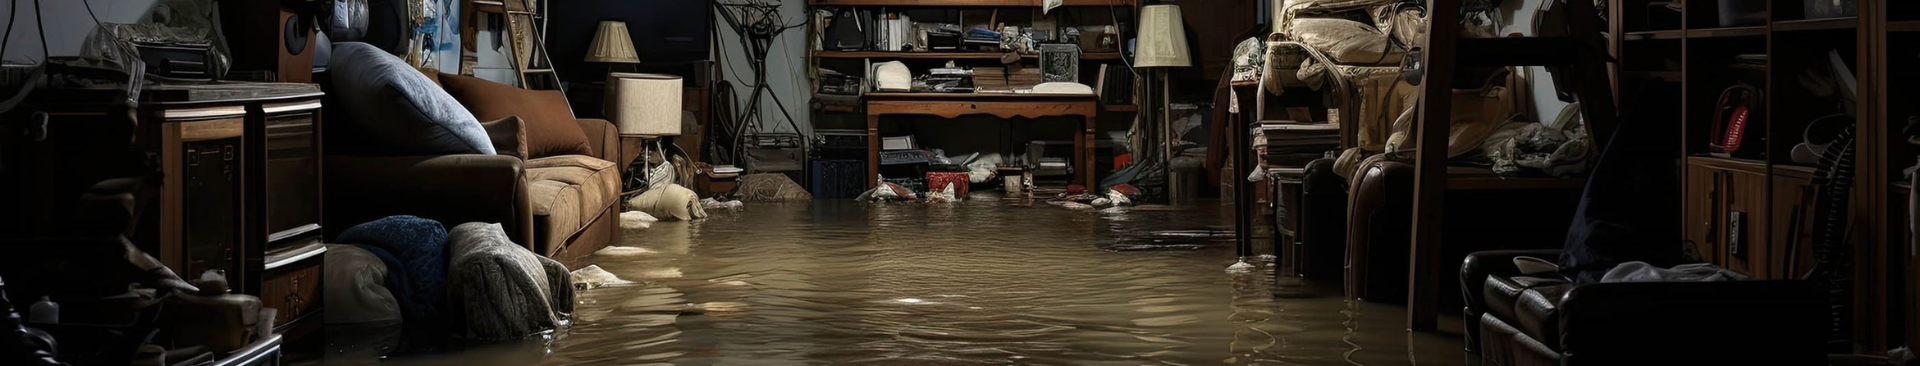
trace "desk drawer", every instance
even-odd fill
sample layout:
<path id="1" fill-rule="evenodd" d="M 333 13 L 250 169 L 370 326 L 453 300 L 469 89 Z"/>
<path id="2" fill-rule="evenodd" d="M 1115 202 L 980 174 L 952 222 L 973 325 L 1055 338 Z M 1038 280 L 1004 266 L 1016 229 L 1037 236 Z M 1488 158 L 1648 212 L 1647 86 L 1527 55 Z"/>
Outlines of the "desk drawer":
<path id="1" fill-rule="evenodd" d="M 323 255 L 313 257 L 268 271 L 261 284 L 261 299 L 264 305 L 278 311 L 274 325 L 278 327 L 299 319 L 305 315 L 318 313 L 323 303 L 321 286 Z"/>

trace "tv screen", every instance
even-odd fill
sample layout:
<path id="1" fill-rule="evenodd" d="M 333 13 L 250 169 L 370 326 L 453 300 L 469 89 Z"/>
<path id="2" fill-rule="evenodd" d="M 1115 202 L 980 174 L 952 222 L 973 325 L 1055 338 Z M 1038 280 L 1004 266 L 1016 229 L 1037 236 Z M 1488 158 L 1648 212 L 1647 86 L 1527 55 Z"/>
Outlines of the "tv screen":
<path id="1" fill-rule="evenodd" d="M 584 62 L 585 53 L 594 36 L 601 21 L 624 21 L 642 64 L 660 65 L 679 64 L 708 60 L 710 56 L 711 23 L 714 19 L 709 0 L 550 0 L 546 46 L 560 76 L 566 81 L 589 82 L 602 80 L 609 65 Z"/>

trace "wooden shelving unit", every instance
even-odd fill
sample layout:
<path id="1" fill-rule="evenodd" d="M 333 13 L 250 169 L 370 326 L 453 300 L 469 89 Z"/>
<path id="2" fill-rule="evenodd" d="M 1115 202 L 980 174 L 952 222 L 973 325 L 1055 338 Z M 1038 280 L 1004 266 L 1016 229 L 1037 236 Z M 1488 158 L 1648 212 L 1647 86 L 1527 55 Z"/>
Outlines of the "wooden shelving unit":
<path id="1" fill-rule="evenodd" d="M 808 5 L 813 6 L 914 6 L 937 7 L 1038 7 L 1043 5 L 1043 0 L 808 0 Z M 1135 0 L 1065 0 L 1062 6 L 1105 6 L 1130 7 L 1135 5 Z"/>
<path id="2" fill-rule="evenodd" d="M 1893 14 L 1897 1 L 1858 1 L 1854 17 L 1808 18 L 1799 0 L 1767 0 L 1769 16 L 1762 25 L 1731 27 L 1719 25 L 1716 1 L 1689 1 L 1675 23 L 1656 24 L 1646 12 L 1614 11 L 1614 31 L 1625 35 L 1611 45 L 1622 65 L 1617 80 L 1623 115 L 1651 118 L 1680 129 L 1682 214 L 1676 215 L 1685 237 L 1710 262 L 1763 279 L 1801 279 L 1812 267 L 1812 223 L 1813 212 L 1807 192 L 1813 192 L 1815 168 L 1793 162 L 1789 154 L 1813 119 L 1841 113 L 1856 117 L 1856 172 L 1847 248 L 1853 253 L 1852 352 L 1883 355 L 1888 348 L 1920 345 L 1920 290 L 1913 281 L 1920 280 L 1920 259 L 1907 229 L 1906 186 L 1899 171 L 1915 163 L 1916 149 L 1898 135 L 1908 116 L 1920 115 L 1920 104 L 1907 102 L 1920 95 L 1920 70 L 1920 51 L 1920 14 Z M 1749 129 L 1761 149 L 1740 159 L 1707 156 L 1720 91 L 1737 82 L 1763 89 L 1765 102 L 1752 108 L 1765 128 Z M 1806 73 L 1824 73 L 1836 57 L 1854 74 L 1856 103 L 1844 109 L 1829 90 L 1814 90 L 1801 81 Z M 1735 55 L 1767 55 L 1763 64 L 1733 67 Z M 1650 0 L 1613 0 L 1613 9 L 1647 9 Z M 1746 239 L 1744 253 L 1731 252 L 1722 240 L 1732 233 Z M 1726 216 L 1743 213 L 1749 220 L 1733 233 Z"/>
<path id="3" fill-rule="evenodd" d="M 1075 130 L 1073 140 L 1082 141 L 1074 160 L 1082 184 L 1094 184 L 1093 178 L 1102 173 L 1096 162 L 1093 136 L 1102 119 L 1132 117 L 1142 109 L 1136 102 L 1104 104 L 1096 96 L 1076 96 L 1070 97 L 1007 93 L 997 89 L 993 92 L 963 93 L 903 93 L 868 91 L 863 93 L 857 106 L 821 106 L 814 110 L 816 120 L 832 119 L 844 122 L 851 117 L 863 117 L 871 140 L 877 141 L 881 133 L 898 134 L 882 127 L 882 116 L 905 115 L 935 116 L 953 119 L 962 115 L 986 115 L 1001 118 L 1084 118 L 1082 127 Z M 873 11 L 877 18 L 884 13 L 900 13 L 917 22 L 955 23 L 966 29 L 979 24 L 997 23 L 1026 28 L 1044 16 L 1061 26 L 1108 25 L 1112 19 L 1134 19 L 1138 0 L 1065 0 L 1061 8 L 1042 13 L 1043 0 L 807 0 L 808 10 L 853 8 Z M 809 70 L 830 70 L 850 75 L 864 75 L 864 68 L 880 62 L 900 61 L 915 73 L 925 73 L 928 67 L 944 62 L 976 69 L 1000 67 L 1003 52 L 976 51 L 971 47 L 958 51 L 914 52 L 863 50 L 856 51 L 824 50 L 814 32 L 825 31 L 819 27 L 807 26 Z M 1123 68 L 1121 52 L 1080 52 L 1079 83 L 1096 87 L 1102 65 Z M 1019 63 L 1030 70 L 1039 64 L 1040 55 L 1022 55 Z M 817 87 L 820 77 L 818 71 L 809 73 L 810 82 Z M 881 167 L 869 163 L 869 172 L 877 174 Z M 988 134 L 977 137 L 1004 139 L 1008 137 Z M 1124 30 L 1121 39 L 1131 38 L 1130 32 Z M 1001 141 L 1024 145 L 1025 141 Z"/>
<path id="4" fill-rule="evenodd" d="M 860 59 L 866 58 L 883 59 L 966 59 L 973 60 L 1000 59 L 1002 53 L 992 52 L 898 52 L 876 51 L 813 51 L 814 57 L 825 58 Z M 1119 60 L 1121 54 L 1117 52 L 1089 52 L 1081 54 L 1082 60 L 1103 61 Z M 1030 60 L 1037 59 L 1038 55 L 1022 55 L 1022 58 Z"/>
<path id="5" fill-rule="evenodd" d="M 1690 29 L 1685 31 L 1685 38 L 1706 38 L 1729 37 L 1763 36 L 1768 34 L 1768 28 L 1761 26 L 1752 26 L 1748 27 L 1730 27 L 1720 28 Z"/>

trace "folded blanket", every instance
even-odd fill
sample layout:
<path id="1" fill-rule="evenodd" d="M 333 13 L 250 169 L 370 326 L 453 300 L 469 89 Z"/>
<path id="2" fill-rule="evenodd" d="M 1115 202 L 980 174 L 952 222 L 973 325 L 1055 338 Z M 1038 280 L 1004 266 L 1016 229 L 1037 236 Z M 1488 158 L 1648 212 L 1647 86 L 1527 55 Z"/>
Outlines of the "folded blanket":
<path id="1" fill-rule="evenodd" d="M 449 266 L 450 296 L 452 311 L 457 319 L 465 322 L 455 334 L 466 338 L 494 340 L 515 339 L 550 331 L 562 325 L 573 308 L 574 295 L 567 269 L 557 261 L 535 254 L 510 240 L 499 224 L 481 223 L 467 223 L 455 227 L 450 234 L 449 248 L 452 255 Z"/>
<path id="2" fill-rule="evenodd" d="M 418 217 L 401 215 L 388 217 L 354 226 L 341 233 L 336 242 L 357 245 L 385 262 L 388 268 L 388 287 L 401 307 L 406 327 L 414 331 L 430 331 L 439 329 L 445 320 L 441 307 L 447 287 L 446 264 L 446 250 L 447 232 L 439 222 Z"/>

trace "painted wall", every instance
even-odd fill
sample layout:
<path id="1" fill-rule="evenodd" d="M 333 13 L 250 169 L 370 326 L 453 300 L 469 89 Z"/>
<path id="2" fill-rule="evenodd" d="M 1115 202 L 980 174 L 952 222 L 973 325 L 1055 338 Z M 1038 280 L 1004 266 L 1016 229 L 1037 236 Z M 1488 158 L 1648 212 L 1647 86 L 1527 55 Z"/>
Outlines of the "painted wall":
<path id="1" fill-rule="evenodd" d="M 95 25 L 94 18 L 88 14 L 86 5 L 90 5 L 101 22 L 118 23 L 134 22 L 144 17 L 159 0 L 39 0 L 40 5 L 47 7 L 40 14 L 40 19 L 45 22 L 47 52 L 55 56 L 78 56 L 82 44 Z M 35 18 L 35 0 L 5 0 L 0 6 L 0 22 L 13 30 L 12 38 L 7 41 L 4 61 L 10 63 L 27 63 L 36 62 L 46 57 L 40 50 L 39 36 L 36 31 L 40 24 Z"/>
<path id="2" fill-rule="evenodd" d="M 762 110 L 760 124 L 763 132 L 783 132 L 810 135 L 813 129 L 810 117 L 811 85 L 807 79 L 809 54 L 806 41 L 806 29 L 802 27 L 785 30 L 774 40 L 766 60 L 766 82 L 798 127 L 798 131 L 788 125 L 772 98 L 763 96 L 760 103 Z M 740 111 L 745 111 L 752 89 L 762 80 L 756 80 L 747 51 L 741 42 L 742 35 L 733 31 L 717 11 L 714 22 L 719 32 L 714 40 L 719 56 L 720 79 L 732 84 Z M 806 22 L 805 0 L 780 0 L 780 15 L 785 24 L 791 25 Z M 742 17 L 741 22 L 751 22 Z"/>
<path id="3" fill-rule="evenodd" d="M 1550 77 L 1545 67 L 1528 67 L 1531 78 L 1533 100 L 1535 108 L 1535 116 L 1543 122 L 1550 123 L 1568 103 L 1559 100 L 1557 96 L 1557 88 L 1553 85 Z M 1505 19 L 1505 24 L 1520 26 L 1520 29 L 1527 30 L 1523 34 L 1529 36 L 1534 35 L 1531 31 L 1535 13 L 1546 0 L 1527 0 L 1525 1 L 1509 1 L 1502 4 L 1502 15 Z"/>

